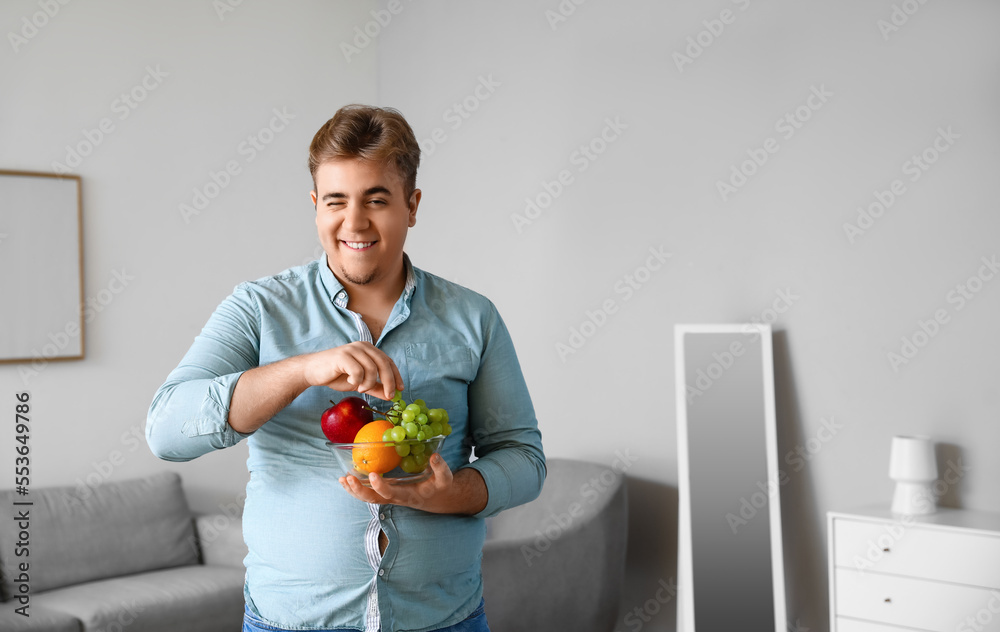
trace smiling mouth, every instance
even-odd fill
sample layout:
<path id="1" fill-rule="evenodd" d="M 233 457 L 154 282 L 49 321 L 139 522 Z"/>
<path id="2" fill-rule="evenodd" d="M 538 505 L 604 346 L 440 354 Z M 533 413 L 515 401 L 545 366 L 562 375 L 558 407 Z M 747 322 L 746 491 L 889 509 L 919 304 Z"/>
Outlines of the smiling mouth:
<path id="1" fill-rule="evenodd" d="M 366 242 L 342 241 L 348 248 L 358 251 L 365 250 L 373 246 L 376 242 L 372 241 Z"/>

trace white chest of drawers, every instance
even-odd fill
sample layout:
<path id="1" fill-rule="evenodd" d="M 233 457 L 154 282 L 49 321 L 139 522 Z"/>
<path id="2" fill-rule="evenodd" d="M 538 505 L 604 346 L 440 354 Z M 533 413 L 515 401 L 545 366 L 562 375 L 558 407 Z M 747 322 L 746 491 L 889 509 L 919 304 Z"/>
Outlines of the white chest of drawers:
<path id="1" fill-rule="evenodd" d="M 885 506 L 849 512 L 828 512 L 828 526 L 831 632 L 900 632 L 916 630 L 935 632 L 1000 632 L 1000 514 L 942 508 L 934 515 L 915 517 L 893 516 Z"/>

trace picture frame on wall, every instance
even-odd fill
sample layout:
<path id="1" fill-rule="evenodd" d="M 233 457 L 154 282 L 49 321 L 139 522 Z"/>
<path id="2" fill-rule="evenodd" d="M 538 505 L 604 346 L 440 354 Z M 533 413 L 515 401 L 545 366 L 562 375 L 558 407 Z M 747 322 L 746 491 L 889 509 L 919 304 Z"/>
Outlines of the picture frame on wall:
<path id="1" fill-rule="evenodd" d="M 83 277 L 82 184 L 80 176 L 26 171 L 0 170 L 0 292 L 4 307 L 0 311 L 0 363 L 10 363 L 81 359 L 85 356 L 83 305 L 84 296 Z"/>

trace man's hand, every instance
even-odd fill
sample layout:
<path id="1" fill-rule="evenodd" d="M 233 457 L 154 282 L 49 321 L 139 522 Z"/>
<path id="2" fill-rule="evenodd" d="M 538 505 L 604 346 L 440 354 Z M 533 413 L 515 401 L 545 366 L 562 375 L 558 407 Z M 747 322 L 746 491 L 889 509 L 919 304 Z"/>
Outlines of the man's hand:
<path id="1" fill-rule="evenodd" d="M 360 393 L 367 393 L 385 400 L 391 400 L 396 390 L 404 390 L 403 382 L 399 370 L 389 356 L 369 342 L 358 341 L 323 351 L 310 354 L 305 357 L 304 376 L 310 386 L 326 386 L 341 392 L 356 391 Z"/>
<path id="2" fill-rule="evenodd" d="M 433 513 L 473 515 L 483 510 L 487 505 L 488 493 L 483 477 L 473 468 L 463 468 L 454 474 L 440 454 L 434 454 L 430 460 L 432 474 L 428 479 L 412 485 L 392 485 L 376 474 L 369 474 L 370 488 L 366 488 L 354 475 L 342 477 L 338 480 L 346 491 L 356 498 L 369 503 L 401 505 Z"/>
<path id="3" fill-rule="evenodd" d="M 228 422 L 231 427 L 241 433 L 254 432 L 310 386 L 327 386 L 340 392 L 355 391 L 391 400 L 396 390 L 404 390 L 403 382 L 398 369 L 392 359 L 369 342 L 353 342 L 342 346 L 314 353 L 296 356 L 245 371 L 237 382 L 231 401 Z"/>

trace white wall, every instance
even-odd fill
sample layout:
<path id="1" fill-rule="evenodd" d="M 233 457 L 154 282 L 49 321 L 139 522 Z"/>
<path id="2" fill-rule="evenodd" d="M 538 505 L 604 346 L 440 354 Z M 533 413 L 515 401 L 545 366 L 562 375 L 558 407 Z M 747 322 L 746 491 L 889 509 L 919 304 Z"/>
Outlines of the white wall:
<path id="1" fill-rule="evenodd" d="M 425 160 L 417 181 L 425 195 L 409 248 L 415 263 L 481 290 L 496 300 L 514 336 L 537 406 L 547 454 L 613 463 L 618 451 L 631 453 L 632 524 L 629 576 L 619 630 L 673 629 L 674 605 L 656 602 L 661 581 L 675 576 L 677 479 L 672 354 L 675 322 L 736 322 L 770 317 L 767 311 L 778 300 L 775 345 L 780 451 L 789 480 L 783 489 L 791 621 L 813 630 L 827 629 L 824 512 L 888 500 L 893 489 L 886 472 L 891 435 L 924 432 L 946 445 L 942 466 L 959 455 L 970 471 L 944 497 L 951 504 L 998 511 L 998 364 L 1000 279 L 985 281 L 971 302 L 948 302 L 949 292 L 979 271 L 982 257 L 1000 257 L 994 181 L 1000 155 L 998 4 L 982 1 L 917 4 L 886 0 L 825 3 L 744 1 L 587 3 L 549 2 L 406 4 L 380 38 L 379 102 L 401 108 L 424 140 L 438 127 L 445 138 Z M 852 244 L 843 226 L 898 178 L 906 191 Z M 715 185 L 771 137 L 774 151 L 743 187 L 723 200 Z M 940 309 L 949 320 L 911 361 L 894 369 L 888 357 Z M 564 169 L 573 178 L 553 202 L 519 231 L 513 220 Z M 939 127 L 959 135 L 915 183 L 903 164 L 935 142 Z M 679 67 L 673 57 L 725 10 L 728 21 L 696 59 Z M 607 119 L 620 119 L 628 127 L 586 166 L 573 152 L 601 134 Z M 560 358 L 559 349 L 606 301 L 613 310 L 575 352 Z M 880 19 L 891 25 L 894 4 L 916 12 L 895 31 L 880 32 Z M 645 275 L 650 247 L 673 254 L 666 265 Z M 775 123 L 805 104 L 799 129 Z M 476 84 L 489 77 L 500 86 L 476 101 Z M 453 104 L 470 96 L 471 115 L 456 118 Z M 553 28 L 545 13 L 576 9 Z M 623 288 L 629 274 L 646 281 L 630 294 Z"/>
<path id="2" fill-rule="evenodd" d="M 211 2 L 133 3 L 94 0 L 66 5 L 19 51 L 0 43 L 0 166 L 46 171 L 106 116 L 116 127 L 75 170 L 84 180 L 86 295 L 95 296 L 122 269 L 135 278 L 88 324 L 86 361 L 49 364 L 29 381 L 33 407 L 33 485 L 133 476 L 165 468 L 181 472 L 196 509 L 209 509 L 240 494 L 246 479 L 244 446 L 176 466 L 158 461 L 128 435 L 141 428 L 151 396 L 220 300 L 238 283 L 299 263 L 317 252 L 304 158 L 310 137 L 338 106 L 354 101 L 396 106 L 410 119 L 420 139 L 445 139 L 428 152 L 417 180 L 425 196 L 407 249 L 417 264 L 493 297 L 512 331 L 536 403 L 548 454 L 612 464 L 618 452 L 631 454 L 632 548 L 620 630 L 673 630 L 673 603 L 656 603 L 659 582 L 676 575 L 676 461 L 672 327 L 678 322 L 729 322 L 760 318 L 786 288 L 796 297 L 776 321 L 776 373 L 783 455 L 811 446 L 819 448 L 783 489 L 792 615 L 806 628 L 826 629 L 824 511 L 888 500 L 892 487 L 886 476 L 889 438 L 896 433 L 930 433 L 970 470 L 945 496 L 954 505 L 1000 511 L 995 486 L 1000 467 L 991 454 L 1000 442 L 996 316 L 1000 292 L 992 279 L 961 309 L 947 295 L 1000 250 L 993 180 L 999 161 L 997 4 L 981 0 L 925 4 L 886 40 L 876 23 L 890 19 L 895 1 L 814 3 L 715 0 L 701 3 L 586 2 L 552 29 L 545 13 L 560 3 L 408 2 L 349 63 L 341 49 L 384 3 L 244 2 L 220 19 Z M 232 159 L 242 171 L 204 211 L 185 224 L 177 208 Z M 853 244 L 842 227 L 897 178 L 907 191 Z M 778 148 L 740 190 L 723 202 L 715 184 L 771 137 Z M 908 364 L 893 369 L 887 357 L 940 309 L 950 319 Z M 903 164 L 949 127 L 960 137 L 916 183 Z M 726 9 L 735 18 L 682 73 L 672 58 Z M 111 103 L 158 65 L 169 75 L 122 121 Z M 276 107 L 297 116 L 251 163 L 239 143 L 267 125 Z M 511 220 L 564 169 L 573 179 L 520 233 Z M 814 86 L 832 94 L 789 139 L 774 123 L 806 102 Z M 610 118 L 628 126 L 585 171 L 576 150 L 599 136 Z M 561 358 L 558 348 L 604 303 L 615 309 L 576 352 Z M 21 0 L 0 4 L 0 30 L 17 32 L 40 5 Z M 0 366 L 1 398 L 25 387 L 16 366 Z M 667 264 L 645 276 L 649 248 L 670 252 Z M 476 111 L 457 120 L 453 104 L 467 98 Z M 824 417 L 843 426 L 821 443 Z M 11 454 L 12 431 L 0 433 L 0 453 Z M 646 281 L 629 293 L 623 288 L 630 274 Z"/>

